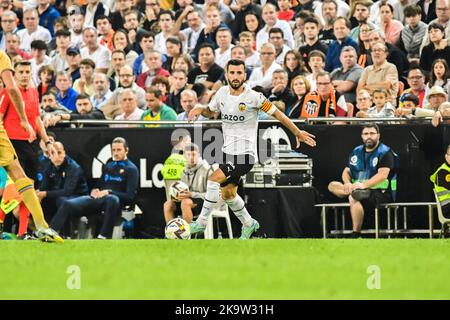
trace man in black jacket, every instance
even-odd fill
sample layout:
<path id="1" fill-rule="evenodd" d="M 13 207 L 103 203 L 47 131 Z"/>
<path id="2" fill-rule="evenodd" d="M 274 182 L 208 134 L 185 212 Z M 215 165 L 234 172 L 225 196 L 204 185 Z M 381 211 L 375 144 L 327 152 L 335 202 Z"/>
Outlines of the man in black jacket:
<path id="1" fill-rule="evenodd" d="M 101 239 L 111 238 L 116 219 L 120 217 L 122 208 L 133 203 L 137 191 L 138 183 L 138 168 L 127 158 L 128 150 L 129 150 L 127 141 L 124 138 L 118 137 L 112 141 L 111 149 L 113 160 L 107 163 L 104 167 L 102 175 L 96 187 L 91 191 L 90 196 L 82 196 L 64 201 L 55 216 L 51 222 L 51 226 L 57 230 L 61 229 L 68 217 L 96 216 L 104 212 L 103 223 L 98 238 Z"/>
<path id="2" fill-rule="evenodd" d="M 42 203 L 45 213 L 53 215 L 65 200 L 88 194 L 88 186 L 82 169 L 74 160 L 67 156 L 62 143 L 60 142 L 55 142 L 54 145 L 55 153 L 50 156 L 50 163 L 43 169 L 41 186 L 37 193 L 38 197 Z"/>

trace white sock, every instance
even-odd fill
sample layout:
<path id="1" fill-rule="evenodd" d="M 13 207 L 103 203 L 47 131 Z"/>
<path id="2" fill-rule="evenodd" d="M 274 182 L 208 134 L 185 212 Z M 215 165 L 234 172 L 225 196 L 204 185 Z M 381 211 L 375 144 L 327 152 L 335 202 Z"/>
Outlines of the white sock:
<path id="1" fill-rule="evenodd" d="M 245 204 L 242 198 L 238 195 L 233 199 L 229 199 L 225 201 L 229 207 L 234 213 L 241 222 L 243 226 L 248 227 L 252 226 L 253 220 L 253 219 L 250 215 L 245 207 Z"/>
<path id="2" fill-rule="evenodd" d="M 216 206 L 219 199 L 220 193 L 220 184 L 216 182 L 208 180 L 207 183 L 207 189 L 202 209 L 200 215 L 197 220 L 201 225 L 206 226 L 208 219 L 208 218 L 211 213 L 211 212 Z"/>

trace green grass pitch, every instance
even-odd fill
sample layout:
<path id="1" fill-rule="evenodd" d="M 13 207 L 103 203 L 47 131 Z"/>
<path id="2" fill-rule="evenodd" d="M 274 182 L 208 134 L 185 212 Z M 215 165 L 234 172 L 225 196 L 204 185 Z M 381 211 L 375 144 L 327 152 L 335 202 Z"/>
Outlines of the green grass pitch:
<path id="1" fill-rule="evenodd" d="M 428 299 L 450 299 L 450 278 L 448 274 L 450 262 L 450 240 L 400 239 L 323 240 L 319 239 L 254 239 L 246 241 L 224 239 L 179 241 L 171 240 L 112 240 L 108 241 L 82 240 L 66 241 L 63 245 L 42 243 L 35 241 L 0 241 L 0 261 L 2 272 L 0 299 L 211 299 Z M 77 283 L 77 278 L 81 289 L 69 289 L 67 285 Z M 72 265 L 79 267 L 79 278 L 73 273 Z"/>

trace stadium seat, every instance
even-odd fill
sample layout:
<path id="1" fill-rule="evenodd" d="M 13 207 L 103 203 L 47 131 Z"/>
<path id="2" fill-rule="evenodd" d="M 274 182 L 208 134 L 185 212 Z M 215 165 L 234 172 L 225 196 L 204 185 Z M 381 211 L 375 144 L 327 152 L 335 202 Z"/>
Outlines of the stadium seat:
<path id="1" fill-rule="evenodd" d="M 441 238 L 444 237 L 448 229 L 448 224 L 450 224 L 450 218 L 446 218 L 443 214 L 442 207 L 437 195 L 436 191 L 435 190 L 433 191 L 435 196 L 437 208 L 439 222 L 440 222 L 442 226 L 441 229 L 439 237 Z"/>
<path id="2" fill-rule="evenodd" d="M 231 221 L 227 204 L 223 201 L 221 197 L 216 207 L 211 213 L 208 219 L 208 220 L 204 235 L 205 239 L 214 239 L 213 217 L 214 218 L 224 218 L 226 222 L 228 231 L 229 237 L 231 240 L 233 238 L 233 234 L 231 225 Z"/>

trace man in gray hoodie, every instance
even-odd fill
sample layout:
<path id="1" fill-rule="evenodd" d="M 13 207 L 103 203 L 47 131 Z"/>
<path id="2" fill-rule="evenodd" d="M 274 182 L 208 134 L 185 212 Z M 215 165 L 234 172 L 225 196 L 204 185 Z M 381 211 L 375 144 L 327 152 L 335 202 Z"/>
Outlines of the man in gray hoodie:
<path id="1" fill-rule="evenodd" d="M 200 157 L 199 147 L 195 143 L 190 143 L 185 146 L 183 155 L 186 159 L 186 166 L 182 174 L 181 181 L 185 183 L 189 186 L 189 190 L 181 192 L 177 198 L 168 200 L 164 204 L 164 215 L 166 223 L 172 219 L 177 215 L 181 214 L 182 218 L 191 224 L 194 215 L 198 215 L 202 208 L 207 186 L 207 181 L 209 176 L 212 172 L 210 165 Z"/>

